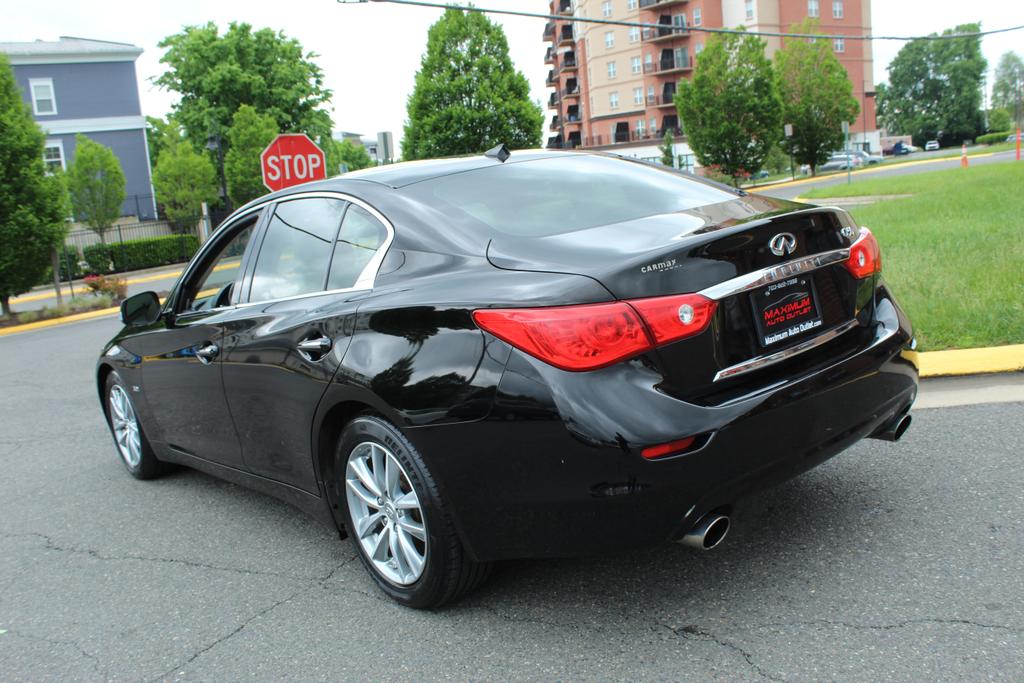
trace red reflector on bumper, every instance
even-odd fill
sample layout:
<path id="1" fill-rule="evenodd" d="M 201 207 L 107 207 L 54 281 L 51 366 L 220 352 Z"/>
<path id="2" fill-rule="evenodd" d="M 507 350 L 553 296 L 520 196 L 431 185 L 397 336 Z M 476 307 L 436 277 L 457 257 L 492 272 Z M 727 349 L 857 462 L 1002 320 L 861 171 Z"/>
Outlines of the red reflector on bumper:
<path id="1" fill-rule="evenodd" d="M 653 459 L 685 450 L 691 446 L 696 439 L 692 436 L 670 442 L 645 448 L 641 451 L 641 455 L 647 459 Z"/>

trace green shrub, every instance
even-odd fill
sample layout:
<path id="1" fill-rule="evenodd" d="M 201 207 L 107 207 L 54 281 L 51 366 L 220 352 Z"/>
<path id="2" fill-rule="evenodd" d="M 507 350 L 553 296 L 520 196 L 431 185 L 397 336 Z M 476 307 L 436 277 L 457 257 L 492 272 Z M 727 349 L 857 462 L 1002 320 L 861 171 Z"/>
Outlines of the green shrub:
<path id="1" fill-rule="evenodd" d="M 136 270 L 187 261 L 199 247 L 198 238 L 194 235 L 170 235 L 132 240 L 110 244 L 97 244 L 88 246 L 83 249 L 83 258 L 88 264 L 88 272 L 98 274 Z"/>
<path id="2" fill-rule="evenodd" d="M 992 144 L 1004 141 L 1011 133 L 1011 131 L 1007 131 L 1003 132 L 999 132 L 987 134 L 979 136 L 975 139 L 976 144 Z"/>

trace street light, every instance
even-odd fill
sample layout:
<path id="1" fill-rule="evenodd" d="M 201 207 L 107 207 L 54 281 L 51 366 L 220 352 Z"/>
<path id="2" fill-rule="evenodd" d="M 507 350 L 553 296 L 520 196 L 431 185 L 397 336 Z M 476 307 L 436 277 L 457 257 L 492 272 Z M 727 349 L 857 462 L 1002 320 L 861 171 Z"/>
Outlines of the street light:
<path id="1" fill-rule="evenodd" d="M 220 194 L 224 206 L 228 206 L 228 197 L 226 187 L 226 181 L 224 169 L 224 152 L 218 123 L 214 120 L 211 125 L 212 132 L 207 141 L 206 148 L 217 153 L 218 169 L 220 184 Z"/>

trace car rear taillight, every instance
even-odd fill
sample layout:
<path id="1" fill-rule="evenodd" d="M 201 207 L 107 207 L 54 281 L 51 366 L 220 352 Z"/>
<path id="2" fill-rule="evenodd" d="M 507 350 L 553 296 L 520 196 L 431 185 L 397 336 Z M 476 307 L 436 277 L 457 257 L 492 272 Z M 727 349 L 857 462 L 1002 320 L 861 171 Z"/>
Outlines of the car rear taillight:
<path id="1" fill-rule="evenodd" d="M 850 255 L 844 265 L 849 272 L 856 278 L 861 279 L 877 273 L 881 272 L 882 266 L 880 247 L 875 237 L 867 228 L 861 228 L 860 236 L 850 248 Z"/>
<path id="2" fill-rule="evenodd" d="M 602 368 L 651 350 L 657 346 L 698 334 L 706 328 L 715 309 L 715 302 L 695 294 L 679 295 L 586 305 L 516 309 L 482 309 L 474 311 L 473 318 L 479 327 L 526 353 L 563 370 L 584 371 Z"/>
<path id="3" fill-rule="evenodd" d="M 716 307 L 717 303 L 698 294 L 683 294 L 683 295 L 659 297 L 631 300 L 627 302 L 638 311 L 650 330 L 657 346 L 698 334 L 706 328 L 710 321 Z"/>
<path id="4" fill-rule="evenodd" d="M 483 309 L 474 311 L 473 318 L 481 328 L 517 348 L 563 370 L 577 371 L 592 370 L 608 366 L 651 349 L 651 341 L 637 313 L 628 305 L 622 302 L 600 304 L 526 309 Z"/>

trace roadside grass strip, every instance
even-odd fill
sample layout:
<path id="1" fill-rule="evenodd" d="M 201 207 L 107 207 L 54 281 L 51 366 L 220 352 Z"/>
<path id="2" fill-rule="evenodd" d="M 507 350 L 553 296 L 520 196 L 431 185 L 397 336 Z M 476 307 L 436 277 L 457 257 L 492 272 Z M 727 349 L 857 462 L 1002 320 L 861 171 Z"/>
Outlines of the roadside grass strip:
<path id="1" fill-rule="evenodd" d="M 812 202 L 819 197 L 843 197 L 902 194 L 914 196 L 848 208 L 858 223 L 873 230 L 883 249 L 883 274 L 911 319 L 922 351 L 1013 345 L 1024 341 L 1024 163 L 1009 161 L 964 169 L 958 168 L 911 175 L 861 180 L 853 184 L 815 189 L 804 196 Z"/>

